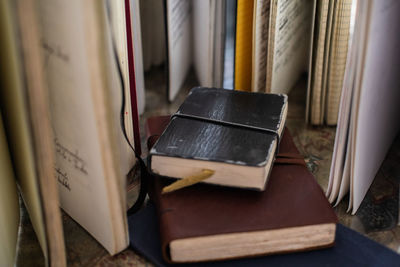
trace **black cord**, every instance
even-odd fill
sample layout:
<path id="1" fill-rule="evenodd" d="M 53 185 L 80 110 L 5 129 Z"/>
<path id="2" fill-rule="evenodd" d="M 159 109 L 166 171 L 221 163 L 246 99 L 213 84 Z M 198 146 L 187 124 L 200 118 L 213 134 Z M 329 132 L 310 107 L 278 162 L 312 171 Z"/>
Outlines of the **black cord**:
<path id="1" fill-rule="evenodd" d="M 134 148 L 129 140 L 126 129 L 125 124 L 125 100 L 126 100 L 124 79 L 121 68 L 117 51 L 111 25 L 111 18 L 110 9 L 107 0 L 107 4 L 108 16 L 110 25 L 112 44 L 112 46 L 115 62 L 117 66 L 118 74 L 121 86 L 122 92 L 122 103 L 120 113 L 120 125 L 125 139 L 128 144 L 133 151 L 138 161 L 140 168 L 140 188 L 138 197 L 136 201 L 132 207 L 128 209 L 127 214 L 131 215 L 138 211 L 142 206 L 145 200 L 147 193 L 147 185 L 149 173 L 148 174 L 147 168 L 143 160 Z"/>

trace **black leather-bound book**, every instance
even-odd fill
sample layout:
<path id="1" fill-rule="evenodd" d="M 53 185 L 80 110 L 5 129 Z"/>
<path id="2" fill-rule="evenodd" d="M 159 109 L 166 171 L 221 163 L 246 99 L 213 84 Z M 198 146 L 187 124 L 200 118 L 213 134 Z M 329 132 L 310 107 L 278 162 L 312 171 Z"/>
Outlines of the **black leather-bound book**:
<path id="1" fill-rule="evenodd" d="M 213 175 L 203 182 L 229 186 L 264 190 L 279 144 L 279 140 L 284 128 L 288 105 L 286 95 L 276 94 L 251 93 L 213 88 L 205 88 L 197 87 L 192 90 L 184 102 L 173 116 L 168 126 L 150 152 L 150 168 L 153 173 L 164 176 L 178 178 L 184 178 L 199 173 L 204 170 L 213 170 Z"/>

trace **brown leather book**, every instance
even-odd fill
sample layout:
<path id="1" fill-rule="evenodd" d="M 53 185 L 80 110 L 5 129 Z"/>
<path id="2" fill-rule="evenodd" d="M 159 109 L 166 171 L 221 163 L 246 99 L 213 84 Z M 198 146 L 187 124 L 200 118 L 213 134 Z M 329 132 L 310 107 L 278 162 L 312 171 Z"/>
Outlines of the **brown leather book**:
<path id="1" fill-rule="evenodd" d="M 194 185 L 168 194 L 161 194 L 162 188 L 173 181 L 165 178 L 153 177 L 151 184 L 151 196 L 157 206 L 163 255 L 165 260 L 169 262 L 191 262 L 210 261 L 270 254 L 300 251 L 329 247 L 334 244 L 337 218 L 323 192 L 313 176 L 306 167 L 304 161 L 295 146 L 288 130 L 286 129 L 280 144 L 279 154 L 272 169 L 270 181 L 265 191 L 256 191 L 201 184 Z M 155 132 L 148 132 L 148 137 L 160 134 Z M 168 120 L 168 117 L 160 117 L 159 121 Z M 153 119 L 153 123 L 158 121 Z"/>

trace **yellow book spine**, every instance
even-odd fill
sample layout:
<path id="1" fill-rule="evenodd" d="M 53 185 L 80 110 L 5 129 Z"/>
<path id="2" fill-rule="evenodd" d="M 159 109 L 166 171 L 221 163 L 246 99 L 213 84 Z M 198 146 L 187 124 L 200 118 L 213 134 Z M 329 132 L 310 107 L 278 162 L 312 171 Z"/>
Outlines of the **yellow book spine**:
<path id="1" fill-rule="evenodd" d="M 252 39 L 253 17 L 253 12 L 254 0 L 237 0 L 237 15 L 236 38 L 235 63 L 235 89 L 245 91 L 251 91 L 252 63 Z"/>

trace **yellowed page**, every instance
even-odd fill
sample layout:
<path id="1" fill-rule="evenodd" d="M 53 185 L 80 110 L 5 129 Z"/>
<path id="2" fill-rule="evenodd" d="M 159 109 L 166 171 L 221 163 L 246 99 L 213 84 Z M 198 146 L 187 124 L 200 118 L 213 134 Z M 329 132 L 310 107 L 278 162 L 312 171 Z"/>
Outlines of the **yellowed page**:
<path id="1" fill-rule="evenodd" d="M 352 0 L 343 0 L 338 2 L 340 3 L 339 10 L 337 11 L 336 20 L 334 23 L 331 44 L 331 48 L 328 66 L 329 70 L 328 79 L 327 94 L 326 109 L 325 113 L 326 123 L 329 125 L 334 125 L 337 123 L 340 98 L 342 88 L 348 48 L 350 23 L 351 14 Z"/>
<path id="2" fill-rule="evenodd" d="M 216 27 L 213 22 L 215 10 L 214 9 L 211 0 L 205 0 L 201 1 L 192 1 L 192 8 L 193 12 L 192 19 L 192 25 L 193 61 L 194 69 L 200 86 L 209 87 L 213 87 L 213 42 L 212 27 Z"/>
<path id="3" fill-rule="evenodd" d="M 59 203 L 59 199 L 57 187 L 57 182 L 54 178 L 54 170 L 55 162 L 54 157 L 52 129 L 51 130 L 48 91 L 43 69 L 43 59 L 40 47 L 40 40 L 38 15 L 35 11 L 35 0 L 26 0 L 18 2 L 17 7 L 20 29 L 26 87 L 31 132 L 37 177 L 42 205 L 46 238 L 48 246 L 48 263 L 52 266 L 66 266 L 66 260 L 64 240 Z"/>
<path id="4" fill-rule="evenodd" d="M 324 123 L 325 118 L 326 100 L 326 96 L 328 84 L 329 70 L 328 68 L 329 64 L 329 59 L 331 48 L 331 44 L 333 28 L 334 19 L 336 15 L 342 0 L 336 1 L 330 1 L 330 5 L 328 13 L 328 18 L 326 34 L 325 40 L 325 44 L 323 64 L 323 69 L 322 86 L 321 90 L 320 109 L 319 113 L 321 114 L 318 124 L 320 125 Z"/>
<path id="5" fill-rule="evenodd" d="M 313 1 L 305 0 L 278 0 L 276 10 L 276 17 L 274 17 L 273 2 L 271 8 L 271 20 L 275 18 L 276 22 L 270 22 L 270 25 L 275 27 L 274 37 L 270 36 L 270 40 L 274 40 L 273 55 L 273 60 L 266 64 L 273 64 L 267 67 L 267 78 L 266 92 L 283 93 L 287 94 L 298 80 L 302 73 L 306 71 L 310 52 L 310 37 L 312 25 Z M 268 73 L 270 67 L 271 74 Z M 267 80 L 271 79 L 270 84 Z"/>
<path id="6" fill-rule="evenodd" d="M 270 8 L 268 36 L 267 55 L 266 77 L 266 81 L 265 90 L 266 93 L 271 93 L 271 87 L 273 71 L 274 56 L 275 42 L 275 36 L 276 28 L 277 20 L 276 22 L 278 4 L 278 0 L 270 0 Z"/>
<path id="7" fill-rule="evenodd" d="M 145 83 L 143 61 L 144 60 L 143 55 L 142 36 L 141 17 L 143 16 L 140 11 L 140 5 L 139 0 L 130 0 L 131 22 L 132 29 L 133 33 L 132 33 L 134 56 L 135 80 L 137 99 L 137 106 L 139 115 L 144 113 L 145 108 L 145 104 L 146 100 L 145 95 Z M 162 34 L 159 39 L 161 39 L 160 43 L 164 43 L 165 38 L 165 34 Z M 165 29 L 164 27 L 160 27 L 162 32 L 164 33 Z M 161 53 L 165 53 L 165 45 L 164 48 Z M 164 19 L 162 18 L 156 18 L 159 19 Z M 154 29 L 154 26 L 151 28 Z"/>
<path id="8" fill-rule="evenodd" d="M 104 21 L 105 15 L 103 2 L 73 0 L 69 1 L 55 0 L 41 0 L 38 7 L 41 16 L 42 38 L 42 49 L 45 57 L 44 68 L 47 74 L 49 88 L 56 157 L 55 173 L 59 183 L 60 199 L 62 208 L 92 235 L 112 254 L 117 253 L 128 245 L 125 208 L 121 200 L 120 182 L 121 176 L 119 168 L 116 164 L 118 160 L 118 145 L 109 132 L 115 133 L 118 125 L 114 128 L 110 128 L 110 120 L 115 119 L 110 105 L 115 102 L 112 98 L 120 95 L 120 88 L 117 83 L 115 88 L 109 88 L 109 74 L 105 66 L 106 56 L 110 51 L 106 49 L 103 32 L 108 28 Z"/>
<path id="9" fill-rule="evenodd" d="M 324 58 L 326 35 L 327 25 L 329 5 L 330 0 L 317 0 L 317 7 L 315 31 L 315 37 L 313 63 L 313 67 L 311 75 L 311 107 L 310 120 L 311 124 L 320 124 L 322 115 L 321 113 L 322 83 L 324 68 Z"/>
<path id="10" fill-rule="evenodd" d="M 317 0 L 313 0 L 312 22 L 311 28 L 310 45 L 310 50 L 308 62 L 309 62 L 308 67 L 307 83 L 306 100 L 306 104 L 305 121 L 307 124 L 310 122 L 311 96 L 311 87 L 312 75 L 312 71 L 314 67 L 314 63 L 313 59 L 315 55 L 314 47 L 316 47 L 316 44 L 315 46 L 317 36 L 316 32 L 317 8 Z"/>
<path id="11" fill-rule="evenodd" d="M 19 206 L 16 183 L 14 176 L 12 164 L 9 152 L 1 114 L 0 116 L 0 241 L 0 266 L 12 266 L 15 264 L 15 260 L 17 245 L 19 222 Z M 4 6 L 5 0 L 0 5 L 0 14 L 3 15 Z M 4 26 L 2 23 L 0 27 Z"/>
<path id="12" fill-rule="evenodd" d="M 129 70 L 128 61 L 126 23 L 124 0 L 115 0 L 113 1 L 109 1 L 112 36 L 120 65 L 123 78 L 124 86 L 125 98 L 124 119 L 126 132 L 132 146 L 134 146 L 134 137 L 131 104 Z M 126 166 L 133 166 L 135 162 L 135 157 L 131 148 L 125 140 L 123 140 L 122 148 L 124 156 L 122 160 L 126 162 L 122 163 Z M 126 174 L 129 172 L 129 168 L 123 170 Z M 120 83 L 120 80 L 116 79 L 115 83 Z M 135 69 L 136 71 L 136 64 Z"/>
<path id="13" fill-rule="evenodd" d="M 22 68 L 20 60 L 16 37 L 17 26 L 12 21 L 12 14 L 15 14 L 14 6 L 15 2 L 7 1 L 2 1 L 1 17 L 2 19 L 1 27 L 2 49 L 0 49 L 1 59 L 1 79 L 2 83 L 0 87 L 0 103 L 4 118 L 4 127 L 6 128 L 9 139 L 9 146 L 16 176 L 22 196 L 30 216 L 31 221 L 42 249 L 46 258 L 48 257 L 48 245 L 46 240 L 44 223 L 43 212 L 35 166 L 33 143 L 31 136 L 26 98 L 21 71 Z"/>
<path id="14" fill-rule="evenodd" d="M 192 18 L 191 1 L 171 0 L 166 0 L 166 16 L 168 39 L 167 37 L 168 58 L 169 86 L 168 98 L 171 102 L 176 97 L 185 79 L 193 60 L 193 49 L 191 29 L 192 29 Z"/>
<path id="15" fill-rule="evenodd" d="M 253 31 L 252 66 L 252 92 L 262 92 L 265 90 L 266 82 L 267 50 L 268 48 L 268 33 L 269 29 L 270 7 L 271 5 L 270 0 L 255 0 L 254 4 Z"/>

